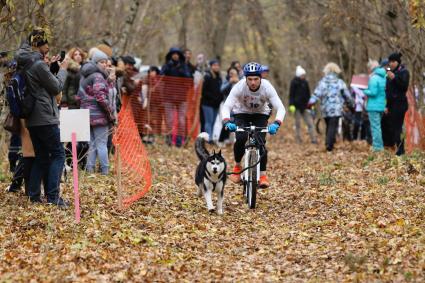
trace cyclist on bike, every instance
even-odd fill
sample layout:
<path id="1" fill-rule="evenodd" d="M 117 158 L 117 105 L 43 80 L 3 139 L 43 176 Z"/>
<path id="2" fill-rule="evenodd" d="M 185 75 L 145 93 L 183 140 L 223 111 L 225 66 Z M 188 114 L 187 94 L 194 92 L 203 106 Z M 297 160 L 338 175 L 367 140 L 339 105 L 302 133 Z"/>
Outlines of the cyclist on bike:
<path id="1" fill-rule="evenodd" d="M 271 113 L 270 103 L 277 112 L 275 121 L 268 126 L 268 132 L 272 135 L 276 134 L 285 116 L 286 111 L 284 106 L 275 89 L 269 81 L 261 78 L 262 69 L 260 64 L 254 62 L 250 62 L 245 65 L 243 69 L 245 77 L 238 82 L 232 89 L 222 109 L 223 124 L 230 132 L 235 132 L 238 127 L 246 127 L 252 125 L 258 127 L 266 127 Z M 247 132 L 236 132 L 236 142 L 234 146 L 234 157 L 236 163 L 232 172 L 238 173 L 242 171 L 241 162 L 245 149 L 245 145 L 247 138 Z M 260 152 L 260 156 L 263 156 L 260 162 L 260 175 L 259 188 L 266 188 L 270 185 L 266 175 L 267 157 L 267 151 L 264 146 Z M 234 174 L 229 177 L 233 182 L 240 182 L 241 179 L 240 174 Z M 259 133 L 260 142 L 265 143 L 266 133 Z M 230 121 L 230 112 L 232 111 L 234 115 L 234 121 Z"/>

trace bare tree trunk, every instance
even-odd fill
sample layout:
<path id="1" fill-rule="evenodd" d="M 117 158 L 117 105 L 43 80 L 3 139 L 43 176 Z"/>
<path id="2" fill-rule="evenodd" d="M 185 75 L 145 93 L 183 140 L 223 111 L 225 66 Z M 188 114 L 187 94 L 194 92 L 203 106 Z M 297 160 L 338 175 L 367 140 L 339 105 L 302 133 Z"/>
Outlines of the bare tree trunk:
<path id="1" fill-rule="evenodd" d="M 244 51 L 245 55 L 247 58 L 251 58 L 252 56 L 248 46 L 247 39 L 243 30 L 241 26 L 239 25 L 237 25 L 238 29 L 237 27 L 238 33 L 238 37 Z"/>
<path id="2" fill-rule="evenodd" d="M 216 16 L 216 26 L 214 27 L 213 38 L 213 56 L 220 59 L 224 51 L 225 39 L 226 39 L 227 31 L 233 5 L 234 1 L 218 1 L 217 5 Z"/>
<path id="3" fill-rule="evenodd" d="M 233 1 L 215 1 L 205 0 L 200 3 L 204 14 L 204 20 L 203 24 L 205 33 L 207 38 L 207 47 L 209 50 L 209 55 L 218 59 L 220 59 L 224 51 L 225 41 L 227 33 L 228 25 L 230 19 L 233 6 Z"/>
<path id="4" fill-rule="evenodd" d="M 80 34 L 80 25 L 78 24 L 81 19 L 80 20 L 81 15 L 81 11 L 80 6 L 81 8 L 81 4 L 75 2 L 72 8 L 72 17 L 74 25 L 73 26 L 73 36 L 74 40 L 78 39 Z M 76 44 L 75 40 L 72 44 Z"/>
<path id="5" fill-rule="evenodd" d="M 269 62 L 271 74 L 277 86 L 281 88 L 284 84 L 280 76 L 281 62 L 278 49 L 276 42 L 271 33 L 268 23 L 264 14 L 263 8 L 259 0 L 247 0 L 248 8 L 248 15 L 247 15 L 251 22 L 253 27 L 257 28 L 261 41 L 265 50 L 267 61 Z"/>
<path id="6" fill-rule="evenodd" d="M 189 1 L 184 1 L 184 2 L 181 8 L 180 9 L 180 14 L 182 21 L 182 23 L 179 32 L 179 45 L 183 48 L 187 48 L 187 27 L 189 16 L 190 16 Z"/>
<path id="7" fill-rule="evenodd" d="M 132 4 L 130 8 L 130 13 L 127 18 L 123 33 L 123 42 L 122 53 L 125 54 L 126 52 L 128 43 L 131 37 L 131 33 L 132 27 L 136 19 L 139 10 L 140 4 L 140 0 L 133 0 Z"/>

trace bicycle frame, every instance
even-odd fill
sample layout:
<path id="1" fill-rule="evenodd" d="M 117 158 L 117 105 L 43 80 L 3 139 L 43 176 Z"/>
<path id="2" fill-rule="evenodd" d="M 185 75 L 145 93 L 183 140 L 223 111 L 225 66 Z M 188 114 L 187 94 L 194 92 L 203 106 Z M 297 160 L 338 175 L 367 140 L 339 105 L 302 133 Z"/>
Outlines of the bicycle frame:
<path id="1" fill-rule="evenodd" d="M 254 135 L 255 133 L 255 127 L 254 125 L 254 129 L 250 129 L 250 131 L 248 131 L 248 135 L 247 142 L 245 146 L 245 151 L 244 168 L 248 168 L 250 166 L 249 162 L 250 156 L 253 152 L 257 152 L 257 158 L 256 162 L 258 162 L 260 158 L 260 153 L 258 145 L 257 146 L 258 143 Z M 260 169 L 259 162 L 256 166 L 257 176 L 257 182 L 259 179 Z M 249 180 L 249 175 L 248 177 L 249 172 L 247 169 L 244 173 L 243 178 L 245 180 Z"/>
<path id="2" fill-rule="evenodd" d="M 250 127 L 239 128 L 235 131 L 243 132 L 247 132 L 248 136 L 245 148 L 244 166 L 242 178 L 244 189 L 244 196 L 245 196 L 249 206 L 251 209 L 255 208 L 256 202 L 256 193 L 259 180 L 260 176 L 260 161 L 262 157 L 260 154 L 260 149 L 263 145 L 258 139 L 257 135 L 262 132 L 267 133 L 269 129 L 262 127 L 257 127 L 251 125 Z M 255 159 L 254 161 L 250 160 L 252 155 L 254 155 Z M 252 169 L 255 167 L 254 172 Z"/>
<path id="3" fill-rule="evenodd" d="M 260 161 L 259 149 L 255 148 L 246 148 L 245 151 L 245 157 L 244 164 L 244 168 L 248 168 L 250 166 L 249 163 L 249 157 L 252 153 L 253 151 L 256 152 L 257 160 L 255 161 L 259 164 L 256 165 L 256 172 L 257 172 L 256 176 L 256 180 L 257 182 L 259 181 L 260 171 L 260 166 L 259 159 Z M 243 174 L 243 175 L 242 179 L 246 181 L 250 180 L 249 179 L 249 170 L 246 170 Z"/>

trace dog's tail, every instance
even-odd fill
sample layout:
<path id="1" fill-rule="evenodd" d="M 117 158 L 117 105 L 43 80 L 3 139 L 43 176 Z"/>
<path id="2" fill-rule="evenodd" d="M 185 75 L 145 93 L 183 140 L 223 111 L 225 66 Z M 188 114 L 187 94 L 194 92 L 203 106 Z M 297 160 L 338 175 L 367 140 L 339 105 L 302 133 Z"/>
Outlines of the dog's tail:
<path id="1" fill-rule="evenodd" d="M 195 150 L 198 157 L 201 160 L 208 158 L 209 154 L 205 146 L 205 143 L 209 140 L 209 136 L 208 133 L 204 132 L 199 134 L 195 142 Z"/>

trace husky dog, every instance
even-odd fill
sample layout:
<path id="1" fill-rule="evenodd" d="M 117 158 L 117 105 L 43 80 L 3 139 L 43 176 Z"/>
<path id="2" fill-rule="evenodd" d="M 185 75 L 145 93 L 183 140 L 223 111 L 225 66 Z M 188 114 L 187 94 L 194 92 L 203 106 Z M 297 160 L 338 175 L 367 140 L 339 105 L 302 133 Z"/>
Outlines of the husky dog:
<path id="1" fill-rule="evenodd" d="M 197 138 L 195 142 L 195 150 L 200 162 L 196 170 L 195 181 L 198 188 L 198 195 L 200 196 L 204 195 L 209 212 L 214 212 L 214 207 L 212 201 L 212 192 L 217 192 L 217 214 L 223 214 L 223 210 L 224 188 L 227 176 L 226 171 L 227 166 L 225 160 L 221 154 L 221 150 L 217 153 L 214 151 L 211 155 L 205 147 L 205 143 L 209 140 L 209 135 L 206 133 L 201 133 Z"/>

